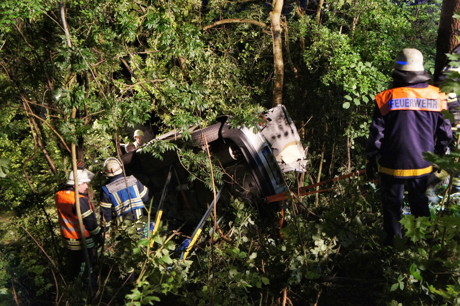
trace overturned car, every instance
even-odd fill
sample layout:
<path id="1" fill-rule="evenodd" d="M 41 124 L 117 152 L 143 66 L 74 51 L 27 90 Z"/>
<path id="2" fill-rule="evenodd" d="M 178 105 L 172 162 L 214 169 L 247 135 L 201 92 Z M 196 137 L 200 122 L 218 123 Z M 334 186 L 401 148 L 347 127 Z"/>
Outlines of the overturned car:
<path id="1" fill-rule="evenodd" d="M 190 174 L 188 170 L 183 164 L 175 151 L 167 151 L 159 159 L 148 152 L 147 147 L 154 142 L 160 140 L 165 140 L 177 143 L 187 142 L 197 150 L 205 149 L 209 154 L 220 166 L 224 174 L 224 183 L 216 188 L 225 188 L 225 191 L 232 195 L 261 206 L 267 196 L 281 193 L 288 190 L 282 173 L 290 171 L 305 172 L 306 164 L 306 157 L 296 128 L 283 105 L 279 105 L 263 113 L 263 123 L 255 130 L 244 127 L 233 127 L 231 123 L 231 117 L 222 117 L 215 123 L 203 129 L 191 128 L 191 140 L 185 140 L 182 134 L 174 131 L 157 137 L 138 150 L 124 154 L 123 160 L 127 174 L 133 174 L 153 192 L 155 210 L 160 205 L 164 207 L 165 217 L 176 226 L 190 222 L 193 226 L 214 198 L 214 193 L 201 180 L 189 180 Z"/>

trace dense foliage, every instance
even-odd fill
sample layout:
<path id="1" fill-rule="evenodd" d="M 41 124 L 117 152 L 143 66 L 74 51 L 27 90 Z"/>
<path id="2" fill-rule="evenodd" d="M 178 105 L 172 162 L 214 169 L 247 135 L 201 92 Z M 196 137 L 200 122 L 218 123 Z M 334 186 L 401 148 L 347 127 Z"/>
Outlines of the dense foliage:
<path id="1" fill-rule="evenodd" d="M 102 180 L 102 161 L 116 151 L 117 143 L 130 141 L 133 128 L 142 126 L 154 136 L 172 129 L 185 130 L 192 125 L 205 126 L 224 114 L 232 115 L 235 124 L 256 125 L 258 112 L 272 105 L 273 52 L 269 18 L 271 3 L 266 1 L 182 0 L 171 1 L 79 0 L 34 0 L 22 1 L 2 0 L 0 20 L 0 210 L 0 305 L 21 304 L 143 304 L 156 303 L 193 305 L 276 304 L 359 304 L 457 304 L 460 291 L 458 199 L 443 192 L 443 205 L 433 209 L 433 219 L 404 217 L 403 225 L 407 233 L 394 249 L 381 246 L 381 215 L 377 186 L 361 177 L 335 182 L 331 191 L 302 198 L 294 197 L 285 203 L 285 223 L 280 234 L 276 224 L 268 224 L 253 204 L 239 199 L 231 199 L 229 206 L 221 210 L 220 232 L 207 222 L 202 238 L 186 262 L 179 258 L 180 237 L 165 226 L 153 237 L 154 243 L 145 238 L 139 240 L 130 223 L 108 235 L 106 243 L 98 253 L 99 290 L 90 297 L 83 284 L 65 280 L 63 247 L 59 235 L 53 195 L 70 169 L 70 143 L 79 143 L 87 167 L 98 175 L 93 182 L 95 200 Z M 283 48 L 285 64 L 284 103 L 295 121 L 308 154 L 308 172 L 303 175 L 288 174 L 286 178 L 292 189 L 364 167 L 363 153 L 374 95 L 389 85 L 393 56 L 403 47 L 416 47 L 425 54 L 426 67 L 432 71 L 440 1 L 341 0 L 327 1 L 321 9 L 312 1 L 285 1 L 283 13 Z M 208 170 L 206 154 L 192 154 L 184 148 L 175 146 L 186 165 L 197 171 L 195 178 Z M 435 161 L 454 174 L 458 156 L 454 152 L 449 158 Z M 173 148 L 170 143 L 157 142 L 150 150 L 156 157 Z M 453 75 L 445 90 L 458 90 L 457 76 Z M 65 33 L 64 19 L 70 32 Z M 319 8 L 321 19 L 315 19 Z"/>

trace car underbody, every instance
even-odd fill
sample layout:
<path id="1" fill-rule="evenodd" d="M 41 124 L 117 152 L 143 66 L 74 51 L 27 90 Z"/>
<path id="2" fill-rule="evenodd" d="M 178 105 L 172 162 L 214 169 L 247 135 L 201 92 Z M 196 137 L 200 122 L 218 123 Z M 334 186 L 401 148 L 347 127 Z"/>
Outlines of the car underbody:
<path id="1" fill-rule="evenodd" d="M 256 129 L 232 126 L 231 117 L 221 117 L 216 123 L 204 128 L 190 128 L 191 137 L 186 140 L 182 133 L 174 131 L 159 136 L 149 142 L 142 148 L 126 154 L 122 157 L 127 174 L 132 174 L 148 187 L 154 199 L 152 210 L 158 209 L 159 202 L 164 189 L 167 195 L 163 197 L 164 217 L 173 228 L 189 224 L 193 226 L 202 216 L 220 189 L 225 188 L 225 194 L 219 201 L 219 209 L 226 209 L 226 202 L 233 196 L 256 205 L 260 211 L 268 208 L 264 200 L 268 196 L 285 192 L 287 188 L 283 173 L 291 171 L 305 172 L 306 158 L 297 131 L 284 106 L 280 105 L 263 113 L 263 123 Z M 164 152 L 160 158 L 149 152 L 148 148 L 154 141 L 170 141 L 180 145 L 185 145 L 198 154 L 204 151 L 223 172 L 223 183 L 210 182 L 209 178 L 200 178 L 192 175 L 179 156 L 178 152 L 173 150 Z M 167 188 L 163 188 L 169 173 L 170 178 Z M 276 203 L 268 204 L 274 207 Z"/>

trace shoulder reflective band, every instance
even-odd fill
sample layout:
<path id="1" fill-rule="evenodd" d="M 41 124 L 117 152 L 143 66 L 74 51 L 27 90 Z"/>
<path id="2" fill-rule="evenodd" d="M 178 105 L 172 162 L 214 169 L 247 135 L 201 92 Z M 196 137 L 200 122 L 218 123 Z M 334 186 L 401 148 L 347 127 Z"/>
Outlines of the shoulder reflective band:
<path id="1" fill-rule="evenodd" d="M 425 88 L 420 88 L 402 87 L 390 89 L 379 93 L 375 98 L 380 111 L 383 117 L 391 111 L 405 110 L 428 111 L 438 112 L 447 109 L 447 95 L 443 94 L 438 88 L 431 85 Z"/>
<path id="2" fill-rule="evenodd" d="M 108 184 L 106 186 L 110 194 L 111 192 L 112 194 L 131 186 L 136 185 L 137 179 L 132 175 L 127 177 L 119 179 Z"/>

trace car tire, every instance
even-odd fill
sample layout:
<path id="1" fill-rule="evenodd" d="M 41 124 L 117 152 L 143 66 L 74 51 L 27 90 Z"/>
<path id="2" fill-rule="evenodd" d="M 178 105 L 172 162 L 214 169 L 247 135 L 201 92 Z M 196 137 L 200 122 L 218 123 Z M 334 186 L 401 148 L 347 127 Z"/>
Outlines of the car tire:
<path id="1" fill-rule="evenodd" d="M 194 143 L 198 146 L 203 146 L 212 142 L 218 139 L 219 139 L 219 131 L 222 125 L 221 123 L 216 123 L 205 128 L 194 131 L 191 135 L 191 137 Z"/>
<path id="2" fill-rule="evenodd" d="M 262 193 L 254 177 L 254 174 L 249 169 L 247 163 L 242 161 L 235 165 L 226 168 L 225 171 L 227 175 L 225 182 L 233 186 L 232 191 L 233 195 L 242 199 L 247 200 L 251 202 L 256 202 L 262 198 Z"/>

